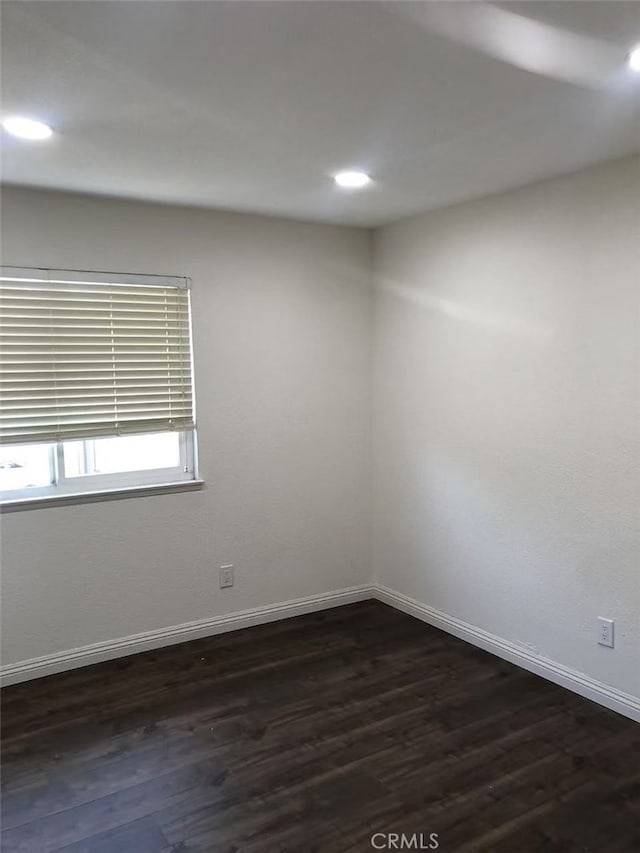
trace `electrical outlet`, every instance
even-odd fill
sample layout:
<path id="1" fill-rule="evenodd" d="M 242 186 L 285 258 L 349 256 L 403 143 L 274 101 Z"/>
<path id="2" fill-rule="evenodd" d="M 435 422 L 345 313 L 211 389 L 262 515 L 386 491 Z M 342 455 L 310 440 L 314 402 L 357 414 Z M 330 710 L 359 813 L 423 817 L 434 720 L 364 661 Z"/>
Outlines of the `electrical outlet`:
<path id="1" fill-rule="evenodd" d="M 614 621 L 603 617 L 598 617 L 598 643 L 601 645 L 613 648 L 614 646 Z"/>
<path id="2" fill-rule="evenodd" d="M 234 583 L 234 565 L 225 565 L 220 567 L 220 588 L 226 588 L 233 587 Z"/>

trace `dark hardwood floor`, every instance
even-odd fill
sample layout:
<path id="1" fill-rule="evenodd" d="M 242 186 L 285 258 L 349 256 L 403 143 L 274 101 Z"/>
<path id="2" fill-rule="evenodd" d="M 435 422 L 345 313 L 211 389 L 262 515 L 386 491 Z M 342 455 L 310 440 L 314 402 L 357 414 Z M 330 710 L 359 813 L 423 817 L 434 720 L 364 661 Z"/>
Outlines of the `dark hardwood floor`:
<path id="1" fill-rule="evenodd" d="M 382 604 L 370 601 L 142 654 L 7 688 L 3 700 L 3 853 L 225 853 L 373 851 L 373 833 L 423 834 L 407 841 L 428 845 L 436 832 L 439 851 L 510 853 L 577 851 L 628 853 L 640 850 L 640 726 Z"/>

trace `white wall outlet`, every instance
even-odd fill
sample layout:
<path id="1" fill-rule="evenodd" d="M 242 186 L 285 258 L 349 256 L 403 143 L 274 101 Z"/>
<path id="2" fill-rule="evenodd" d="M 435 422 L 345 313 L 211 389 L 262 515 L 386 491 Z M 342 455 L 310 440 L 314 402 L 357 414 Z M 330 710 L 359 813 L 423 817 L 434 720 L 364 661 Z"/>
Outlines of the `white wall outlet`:
<path id="1" fill-rule="evenodd" d="M 598 643 L 601 645 L 613 648 L 614 646 L 614 621 L 603 617 L 598 617 Z"/>
<path id="2" fill-rule="evenodd" d="M 220 567 L 220 588 L 228 588 L 234 586 L 234 565 L 224 565 Z"/>

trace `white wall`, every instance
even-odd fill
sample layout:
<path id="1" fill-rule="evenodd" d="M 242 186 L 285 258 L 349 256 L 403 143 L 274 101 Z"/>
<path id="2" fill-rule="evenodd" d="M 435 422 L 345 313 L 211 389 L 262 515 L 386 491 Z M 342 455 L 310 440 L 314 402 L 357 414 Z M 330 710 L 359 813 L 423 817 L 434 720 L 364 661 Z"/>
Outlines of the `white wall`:
<path id="1" fill-rule="evenodd" d="M 402 222 L 375 233 L 374 459 L 373 570 L 380 584 L 614 687 L 640 697 L 640 502 L 638 428 L 640 421 L 640 158 L 630 158 L 585 172 Z M 3 655 L 6 663 L 371 581 L 371 346 L 370 234 L 360 230 L 10 188 L 3 191 L 3 263 L 192 276 L 197 396 L 202 472 L 208 486 L 201 492 L 16 512 L 2 517 Z M 616 619 L 616 649 L 597 646 L 595 620 L 600 614 Z M 216 568 L 227 561 L 237 566 L 236 588 L 220 592 Z"/>
<path id="2" fill-rule="evenodd" d="M 192 276 L 194 347 L 201 470 L 207 486 L 203 491 L 10 513 L 2 517 L 3 659 L 7 663 L 256 606 L 366 583 L 370 574 L 370 233 L 362 230 L 9 188 L 2 193 L 2 259 L 5 264 Z M 236 565 L 236 587 L 218 590 L 218 565 L 230 562 Z"/>
<path id="3" fill-rule="evenodd" d="M 379 582 L 464 621 L 627 692 L 640 696 L 640 492 L 638 431 L 640 423 L 640 158 L 630 158 L 557 180 L 404 221 L 376 232 L 374 251 L 376 278 L 374 381 L 374 571 Z M 616 619 L 616 649 L 606 649 L 596 644 L 596 619 L 600 615 Z"/>

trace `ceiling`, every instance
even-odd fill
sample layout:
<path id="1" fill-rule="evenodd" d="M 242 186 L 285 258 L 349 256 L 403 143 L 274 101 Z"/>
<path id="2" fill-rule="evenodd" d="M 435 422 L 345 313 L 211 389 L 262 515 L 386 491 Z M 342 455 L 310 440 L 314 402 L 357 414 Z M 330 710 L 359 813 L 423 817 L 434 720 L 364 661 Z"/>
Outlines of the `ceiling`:
<path id="1" fill-rule="evenodd" d="M 571 171 L 640 149 L 640 77 L 625 66 L 625 54 L 640 38 L 640 2 L 572 2 L 462 3 L 266 1 L 202 2 L 77 2 L 6 2 L 2 3 L 2 115 L 27 114 L 49 122 L 57 132 L 48 142 L 23 142 L 3 134 L 2 178 L 10 183 L 369 226 Z M 343 168 L 364 169 L 375 182 L 360 193 L 336 189 L 330 175 Z"/>

